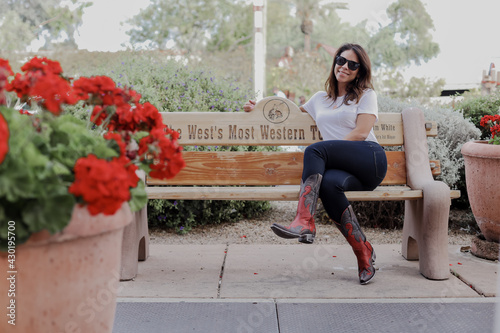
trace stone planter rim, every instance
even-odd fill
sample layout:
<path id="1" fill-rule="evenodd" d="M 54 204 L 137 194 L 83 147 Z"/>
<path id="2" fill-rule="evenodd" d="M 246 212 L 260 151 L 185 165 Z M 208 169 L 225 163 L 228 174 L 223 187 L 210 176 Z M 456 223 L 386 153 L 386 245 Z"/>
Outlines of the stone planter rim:
<path id="1" fill-rule="evenodd" d="M 74 206 L 70 222 L 62 231 L 52 235 L 46 230 L 32 234 L 26 243 L 19 245 L 29 247 L 46 245 L 48 243 L 68 241 L 83 237 L 88 237 L 116 230 L 124 227 L 132 222 L 133 217 L 128 203 L 126 201 L 119 210 L 113 215 L 108 215 L 100 214 L 92 216 L 86 207 L 78 204 Z"/>
<path id="2" fill-rule="evenodd" d="M 461 151 L 462 155 L 479 158 L 500 159 L 500 145 L 489 144 L 488 141 L 482 140 L 476 140 L 467 142 L 463 145 Z"/>

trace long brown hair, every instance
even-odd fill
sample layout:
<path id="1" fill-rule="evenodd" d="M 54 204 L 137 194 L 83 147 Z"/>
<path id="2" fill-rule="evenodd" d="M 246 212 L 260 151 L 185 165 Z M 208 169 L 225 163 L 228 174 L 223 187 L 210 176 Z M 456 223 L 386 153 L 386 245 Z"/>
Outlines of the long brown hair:
<path id="1" fill-rule="evenodd" d="M 350 101 L 355 101 L 356 105 L 358 103 L 364 91 L 369 88 L 373 89 L 371 73 L 371 63 L 367 53 L 363 48 L 363 47 L 357 44 L 345 43 L 336 52 L 333 62 L 330 74 L 325 83 L 325 90 L 329 99 L 335 100 L 339 95 L 338 82 L 334 72 L 335 66 L 335 60 L 337 56 L 341 55 L 344 51 L 351 50 L 356 53 L 360 64 L 358 75 L 355 80 L 351 81 L 346 88 L 346 94 L 343 103 L 346 104 Z"/>

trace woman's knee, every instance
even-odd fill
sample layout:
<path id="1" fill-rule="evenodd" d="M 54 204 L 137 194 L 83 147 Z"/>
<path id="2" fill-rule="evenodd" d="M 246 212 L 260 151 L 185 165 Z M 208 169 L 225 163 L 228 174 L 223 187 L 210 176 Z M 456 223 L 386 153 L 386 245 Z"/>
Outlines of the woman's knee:
<path id="1" fill-rule="evenodd" d="M 338 170 L 328 170 L 323 174 L 322 184 L 320 190 L 320 196 L 325 199 L 327 198 L 331 199 L 338 198 L 344 196 L 344 188 L 345 180 L 344 176 L 345 172 Z"/>
<path id="2" fill-rule="evenodd" d="M 323 149 L 321 147 L 321 142 L 317 142 L 310 145 L 305 148 L 304 155 L 309 155 L 313 154 L 315 155 L 320 154 Z"/>

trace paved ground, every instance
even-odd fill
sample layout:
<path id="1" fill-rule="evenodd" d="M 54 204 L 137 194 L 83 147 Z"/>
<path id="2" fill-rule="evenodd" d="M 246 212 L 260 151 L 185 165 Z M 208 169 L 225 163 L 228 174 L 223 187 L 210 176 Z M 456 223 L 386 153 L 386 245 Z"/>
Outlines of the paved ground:
<path id="1" fill-rule="evenodd" d="M 356 260 L 349 246 L 340 245 L 171 245 L 153 244 L 150 248 L 150 257 L 139 265 L 139 273 L 134 281 L 121 282 L 114 332 L 266 332 L 346 332 L 366 330 L 378 332 L 491 332 L 494 328 L 496 304 L 498 263 L 474 257 L 468 252 L 460 252 L 460 246 L 449 245 L 450 274 L 449 279 L 441 281 L 428 280 L 418 273 L 418 261 L 407 261 L 401 256 L 399 244 L 374 245 L 377 253 L 377 272 L 373 283 L 363 286 L 358 283 Z"/>

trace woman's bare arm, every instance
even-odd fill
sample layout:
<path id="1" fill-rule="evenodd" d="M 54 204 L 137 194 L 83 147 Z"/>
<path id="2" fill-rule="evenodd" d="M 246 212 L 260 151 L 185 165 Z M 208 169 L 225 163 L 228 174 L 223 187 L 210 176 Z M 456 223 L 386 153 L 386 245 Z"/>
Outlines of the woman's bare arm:
<path id="1" fill-rule="evenodd" d="M 356 127 L 348 134 L 344 138 L 344 140 L 357 141 L 364 141 L 368 136 L 376 121 L 376 116 L 372 114 L 358 114 L 356 122 Z"/>

